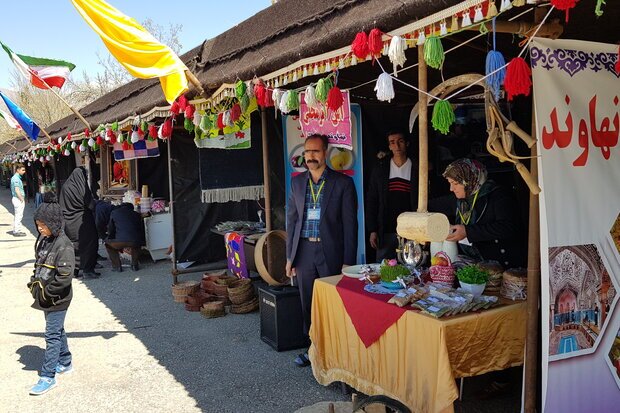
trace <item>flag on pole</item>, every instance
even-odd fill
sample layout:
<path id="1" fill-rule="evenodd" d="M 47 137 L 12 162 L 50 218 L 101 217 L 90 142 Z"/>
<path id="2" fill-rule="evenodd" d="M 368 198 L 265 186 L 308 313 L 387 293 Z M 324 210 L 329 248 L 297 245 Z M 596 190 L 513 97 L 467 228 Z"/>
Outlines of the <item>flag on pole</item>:
<path id="1" fill-rule="evenodd" d="M 0 117 L 2 117 L 6 122 L 9 126 L 11 128 L 17 130 L 22 130 L 21 126 L 19 124 L 12 115 L 3 110 L 0 109 Z"/>
<path id="2" fill-rule="evenodd" d="M 36 141 L 40 132 L 39 126 L 23 112 L 23 110 L 19 107 L 0 91 L 0 96 L 4 101 L 12 116 L 31 140 Z"/>
<path id="3" fill-rule="evenodd" d="M 80 14 L 91 27 L 100 37 L 112 55 L 135 77 L 146 79 L 158 77 L 160 81 L 166 100 L 171 103 L 179 96 L 188 90 L 188 82 L 185 72 L 187 68 L 177 55 L 167 46 L 159 42 L 134 19 L 125 15 L 104 1 L 100 0 L 71 0 Z"/>
<path id="4" fill-rule="evenodd" d="M 6 45 L 0 42 L 0 44 L 7 53 L 19 72 L 30 81 L 33 86 L 43 89 L 47 89 L 53 87 L 61 88 L 71 72 L 76 66 L 69 62 L 58 60 L 28 56 L 15 53 Z"/>

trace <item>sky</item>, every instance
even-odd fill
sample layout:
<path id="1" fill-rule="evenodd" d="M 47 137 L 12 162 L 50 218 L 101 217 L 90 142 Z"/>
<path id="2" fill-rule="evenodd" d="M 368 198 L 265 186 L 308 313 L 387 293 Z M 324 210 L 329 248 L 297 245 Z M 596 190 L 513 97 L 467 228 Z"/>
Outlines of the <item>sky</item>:
<path id="1" fill-rule="evenodd" d="M 97 53 L 105 56 L 108 52 L 100 38 L 82 18 L 69 0 L 22 0 L 3 2 L 3 20 L 0 26 L 0 40 L 10 47 L 13 51 L 20 54 L 68 61 L 77 65 L 71 75 L 77 80 L 81 79 L 84 71 L 92 76 L 102 70 L 97 63 Z M 182 46 L 182 53 L 202 43 L 205 39 L 214 37 L 271 5 L 271 0 L 188 0 L 184 1 L 156 0 L 105 0 L 110 4 L 125 14 L 141 22 L 149 18 L 166 29 L 171 24 L 182 24 L 183 28 L 179 35 Z M 11 89 L 11 72 L 14 67 L 7 54 L 0 51 L 0 89 Z"/>

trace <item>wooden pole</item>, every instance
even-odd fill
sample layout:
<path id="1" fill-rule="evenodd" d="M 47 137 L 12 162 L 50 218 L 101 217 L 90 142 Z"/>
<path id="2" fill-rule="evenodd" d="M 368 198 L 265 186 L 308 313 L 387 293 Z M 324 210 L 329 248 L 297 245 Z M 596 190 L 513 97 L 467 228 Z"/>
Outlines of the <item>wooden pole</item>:
<path id="1" fill-rule="evenodd" d="M 200 82 L 197 78 L 191 71 L 187 70 L 185 71 L 187 79 L 198 89 L 199 93 L 199 95 L 204 97 L 204 90 Z"/>
<path id="2" fill-rule="evenodd" d="M 271 210 L 270 187 L 269 146 L 267 122 L 267 112 L 266 108 L 261 108 L 262 143 L 263 176 L 264 184 L 265 208 L 265 223 L 266 231 L 268 232 L 272 230 Z"/>
<path id="3" fill-rule="evenodd" d="M 427 92 L 428 87 L 427 82 L 427 65 L 424 59 L 424 47 L 418 47 L 418 87 L 420 90 L 418 93 L 419 111 L 418 115 L 419 131 L 419 175 L 418 179 L 419 183 L 418 198 L 418 212 L 427 212 L 428 196 L 428 105 L 428 96 L 422 92 Z"/>
<path id="4" fill-rule="evenodd" d="M 171 140 L 170 136 L 167 140 L 168 162 L 168 167 L 169 171 L 168 175 L 169 191 L 169 207 L 171 215 L 172 229 L 172 268 L 173 284 L 177 284 L 178 280 L 178 275 L 176 255 L 175 235 L 174 228 L 174 201 L 173 188 L 172 165 Z"/>

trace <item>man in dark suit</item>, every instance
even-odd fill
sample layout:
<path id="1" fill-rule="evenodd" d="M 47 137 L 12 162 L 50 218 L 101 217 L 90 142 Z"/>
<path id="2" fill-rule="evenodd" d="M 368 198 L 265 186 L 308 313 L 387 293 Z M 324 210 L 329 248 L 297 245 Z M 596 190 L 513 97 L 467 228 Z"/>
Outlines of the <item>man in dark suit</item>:
<path id="1" fill-rule="evenodd" d="M 286 273 L 288 277 L 296 276 L 301 297 L 305 335 L 309 333 L 313 285 L 316 278 L 340 274 L 343 267 L 356 264 L 358 223 L 357 222 L 357 196 L 352 178 L 327 168 L 326 160 L 328 141 L 325 135 L 312 135 L 307 137 L 304 146 L 304 156 L 308 171 L 292 178 L 290 194 L 287 206 L 287 256 Z M 299 355 L 295 361 L 300 366 L 308 366 L 309 362 L 307 352 Z"/>
<path id="2" fill-rule="evenodd" d="M 387 138 L 392 157 L 375 168 L 372 174 L 366 200 L 366 227 L 370 233 L 369 242 L 372 247 L 377 250 L 376 256 L 377 260 L 396 258 L 396 249 L 398 245 L 396 230 L 397 218 L 402 212 L 417 210 L 418 186 L 417 182 L 418 170 L 418 162 L 407 157 L 407 150 L 409 143 L 404 132 L 398 131 L 390 131 Z"/>

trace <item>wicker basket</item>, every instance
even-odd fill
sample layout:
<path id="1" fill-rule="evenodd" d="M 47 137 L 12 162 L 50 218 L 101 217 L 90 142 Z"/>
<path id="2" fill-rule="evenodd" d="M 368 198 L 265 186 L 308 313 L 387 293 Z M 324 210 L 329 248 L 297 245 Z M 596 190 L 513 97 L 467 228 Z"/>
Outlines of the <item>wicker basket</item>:
<path id="1" fill-rule="evenodd" d="M 187 281 L 179 283 L 172 285 L 172 293 L 174 301 L 184 303 L 187 295 L 194 292 L 198 290 L 200 286 L 200 282 L 192 281 Z"/>
<path id="2" fill-rule="evenodd" d="M 254 288 L 251 280 L 247 279 L 240 279 L 242 280 L 237 280 L 228 286 L 228 294 L 230 301 L 234 304 L 241 304 L 251 300 L 255 296 L 254 292 Z"/>
<path id="3" fill-rule="evenodd" d="M 220 301 L 214 301 L 210 302 L 206 302 L 200 310 L 201 314 L 207 318 L 213 318 L 223 316 L 226 314 L 224 302 Z"/>
<path id="4" fill-rule="evenodd" d="M 187 311 L 194 312 L 199 312 L 202 307 L 199 305 L 192 305 L 188 303 L 185 304 L 185 308 Z"/>
<path id="5" fill-rule="evenodd" d="M 214 318 L 221 317 L 226 315 L 226 311 L 224 310 L 215 311 L 206 309 L 204 307 L 200 309 L 201 314 L 206 318 Z"/>
<path id="6" fill-rule="evenodd" d="M 455 272 L 452 266 L 452 263 L 449 256 L 445 252 L 441 251 L 434 255 L 439 256 L 447 260 L 449 266 L 444 266 L 434 265 L 429 268 L 429 272 L 432 282 L 445 285 L 452 287 L 454 285 L 455 277 Z"/>
<path id="7" fill-rule="evenodd" d="M 215 281 L 215 283 L 219 285 L 223 285 L 227 287 L 231 284 L 238 280 L 238 278 L 237 277 L 227 276 L 219 276 Z"/>
<path id="8" fill-rule="evenodd" d="M 217 295 L 212 296 L 214 297 L 215 301 L 221 301 L 227 306 L 232 304 L 232 303 L 227 295 L 221 295 L 223 296 Z"/>
<path id="9" fill-rule="evenodd" d="M 248 302 L 243 304 L 237 305 L 232 305 L 230 311 L 231 313 L 236 314 L 243 314 L 252 312 L 258 310 L 259 306 L 259 302 L 257 297 L 255 297 L 255 298 Z"/>
<path id="10" fill-rule="evenodd" d="M 256 296 L 254 289 L 252 287 L 252 289 L 244 291 L 240 293 L 230 293 L 229 295 L 229 299 L 233 306 L 234 305 L 241 305 L 250 301 L 257 297 Z"/>

